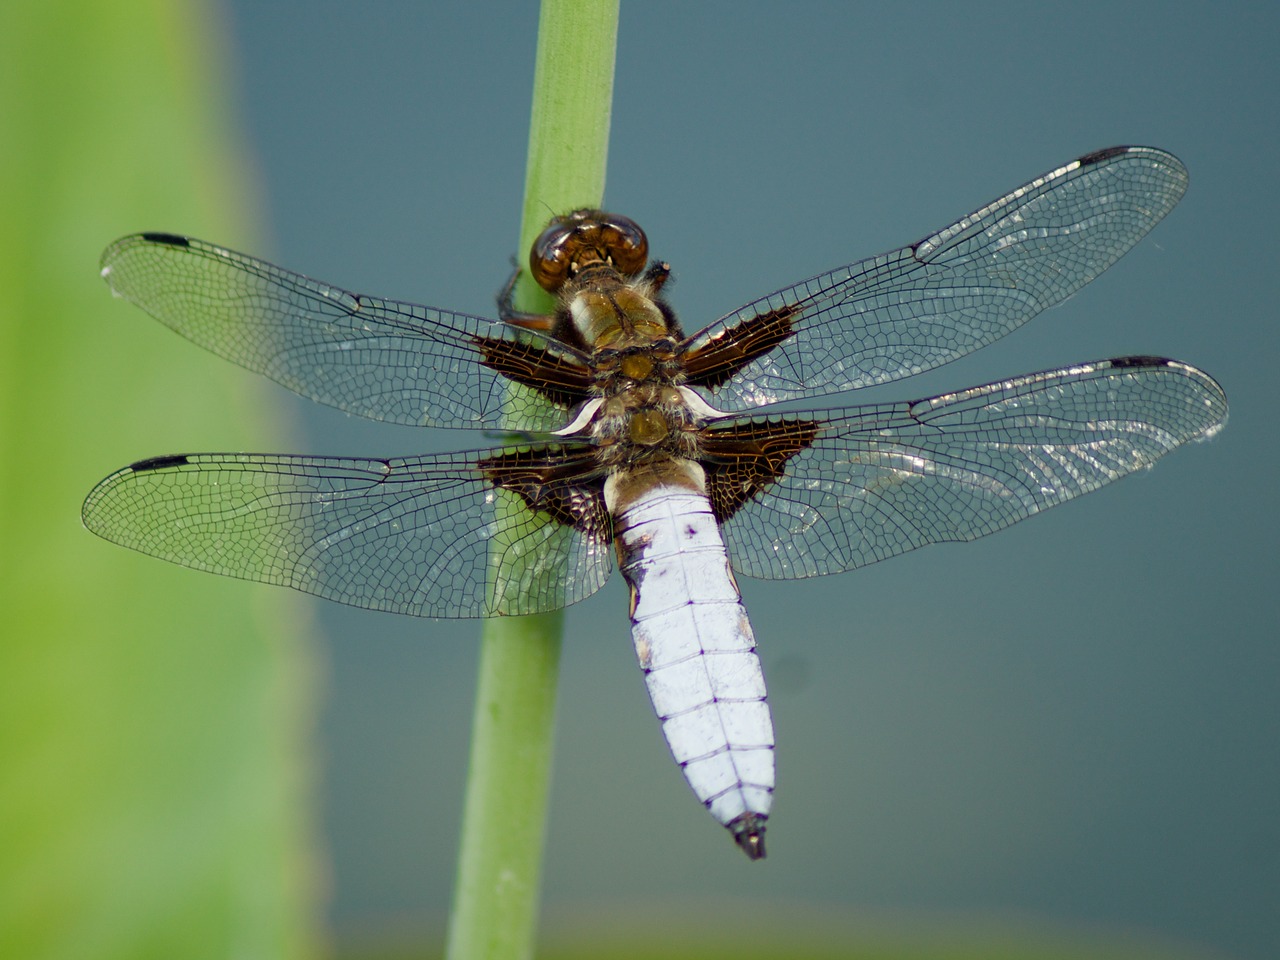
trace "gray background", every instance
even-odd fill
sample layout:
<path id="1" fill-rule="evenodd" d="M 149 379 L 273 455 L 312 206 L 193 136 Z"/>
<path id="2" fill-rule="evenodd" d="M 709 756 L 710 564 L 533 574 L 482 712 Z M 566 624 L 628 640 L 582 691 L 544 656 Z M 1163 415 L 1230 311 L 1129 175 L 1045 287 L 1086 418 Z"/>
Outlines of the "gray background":
<path id="1" fill-rule="evenodd" d="M 1180 451 L 1152 471 L 973 545 L 933 547 L 847 576 L 792 583 L 742 582 L 772 688 L 781 777 L 766 863 L 749 864 L 693 799 L 666 752 L 633 659 L 620 580 L 568 614 L 545 888 L 549 916 L 574 921 L 633 909 L 661 924 L 702 914 L 711 929 L 794 908 L 912 926 L 923 919 L 1128 932 L 1260 959 L 1280 955 L 1276 562 L 1277 370 L 1276 8 L 1262 4 L 737 4 L 631 3 L 623 8 L 606 205 L 638 219 L 677 274 L 671 298 L 690 331 L 778 285 L 912 241 L 1055 165 L 1103 145 L 1146 142 L 1176 152 L 1193 173 L 1188 198 L 1139 248 L 1093 285 L 1002 343 L 917 380 L 868 393 L 871 399 L 916 397 L 1079 360 L 1152 352 L 1192 362 L 1220 379 L 1232 402 L 1232 423 L 1216 440 Z M 265 190 L 269 259 L 352 289 L 485 315 L 516 251 L 537 5 L 233 2 L 227 4 L 240 110 Z M 452 886 L 477 650 L 477 624 L 418 621 L 318 604 L 330 674 L 322 721 L 322 822 L 332 859 L 331 925 L 345 939 L 416 930 L 438 938 Z M 282 397 L 307 423 L 292 452 L 387 455 L 486 445 L 474 436 L 376 426 Z"/>

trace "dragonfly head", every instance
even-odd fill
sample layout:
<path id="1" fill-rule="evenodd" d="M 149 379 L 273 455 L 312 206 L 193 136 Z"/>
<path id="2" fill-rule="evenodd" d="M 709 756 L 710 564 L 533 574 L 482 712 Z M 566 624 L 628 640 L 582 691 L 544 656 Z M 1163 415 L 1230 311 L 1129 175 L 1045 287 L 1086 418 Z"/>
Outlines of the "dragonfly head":
<path id="1" fill-rule="evenodd" d="M 580 209 L 554 219 L 535 241 L 530 254 L 531 273 L 542 288 L 553 294 L 587 268 L 604 265 L 612 268 L 625 277 L 634 278 L 644 269 L 648 253 L 647 239 L 642 229 L 627 217 L 593 209 Z"/>

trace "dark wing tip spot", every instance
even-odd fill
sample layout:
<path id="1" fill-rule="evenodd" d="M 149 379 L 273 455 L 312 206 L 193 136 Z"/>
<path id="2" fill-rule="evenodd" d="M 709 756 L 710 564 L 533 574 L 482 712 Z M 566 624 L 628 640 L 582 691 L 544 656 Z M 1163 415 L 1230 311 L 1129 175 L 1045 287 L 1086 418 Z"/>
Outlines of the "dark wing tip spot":
<path id="1" fill-rule="evenodd" d="M 1114 358 L 1109 361 L 1112 367 L 1117 368 L 1149 367 L 1168 366 L 1174 362 L 1167 358 L 1150 355 L 1136 355 Z"/>
<path id="2" fill-rule="evenodd" d="M 148 242 L 163 244 L 179 247 L 189 247 L 190 243 L 189 239 L 183 236 L 162 232 L 146 232 L 141 235 L 142 239 Z"/>
<path id="3" fill-rule="evenodd" d="M 1112 158 L 1129 152 L 1132 148 L 1128 146 L 1114 146 L 1095 151 L 1082 156 L 1078 159 L 1078 163 L 1083 167 L 1103 162 Z"/>
<path id="4" fill-rule="evenodd" d="M 166 455 L 145 459 L 131 464 L 129 469 L 134 472 L 143 472 L 170 468 L 189 464 L 189 457 L 185 455 Z"/>

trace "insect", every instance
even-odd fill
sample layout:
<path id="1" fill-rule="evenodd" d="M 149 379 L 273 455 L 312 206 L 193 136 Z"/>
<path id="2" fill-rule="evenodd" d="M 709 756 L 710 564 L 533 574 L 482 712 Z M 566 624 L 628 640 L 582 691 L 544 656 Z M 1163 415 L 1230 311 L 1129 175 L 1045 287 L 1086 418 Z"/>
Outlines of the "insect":
<path id="1" fill-rule="evenodd" d="M 371 419 L 429 427 L 518 430 L 518 443 L 484 451 L 385 459 L 242 454 L 183 454 L 141 460 L 103 479 L 83 504 L 85 526 L 106 539 L 189 567 L 297 589 L 359 607 L 425 617 L 492 617 L 553 611 L 591 595 L 608 579 L 614 557 L 630 587 L 632 640 L 668 744 L 695 794 L 752 860 L 761 858 L 774 787 L 774 736 L 756 644 L 734 574 L 783 580 L 843 572 L 932 542 L 973 540 L 1144 467 L 1186 441 L 1210 436 L 1226 423 L 1227 399 L 1214 379 L 1187 364 L 1151 355 L 1080 363 L 908 402 L 783 411 L 773 407 L 909 377 L 984 347 L 1075 292 L 1116 261 L 1172 209 L 1187 188 L 1187 171 L 1173 155 L 1148 147 L 1116 147 L 1086 155 L 1031 181 L 914 244 L 813 277 L 752 302 L 687 337 L 662 292 L 671 268 L 648 258 L 646 235 L 632 220 L 593 209 L 555 217 L 531 249 L 531 274 L 559 303 L 548 317 L 516 313 L 504 295 L 498 321 L 356 294 L 198 240 L 157 232 L 126 237 L 106 249 L 101 270 L 111 289 L 197 344 L 319 402 Z"/>

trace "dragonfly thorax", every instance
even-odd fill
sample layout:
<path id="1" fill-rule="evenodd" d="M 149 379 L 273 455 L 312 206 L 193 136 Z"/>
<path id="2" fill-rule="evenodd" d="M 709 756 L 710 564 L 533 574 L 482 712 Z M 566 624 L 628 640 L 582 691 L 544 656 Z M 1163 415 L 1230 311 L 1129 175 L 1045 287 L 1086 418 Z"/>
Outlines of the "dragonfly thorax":
<path id="1" fill-rule="evenodd" d="M 632 385 L 627 389 L 605 398 L 599 407 L 588 429 L 606 464 L 620 466 L 661 458 L 694 458 L 698 453 L 697 431 L 701 424 L 687 401 L 685 391 L 670 384 L 646 383 Z"/>
<path id="2" fill-rule="evenodd" d="M 590 350 L 648 344 L 670 333 L 668 319 L 652 298 L 645 282 L 621 283 L 615 274 L 589 288 L 577 291 L 569 300 L 567 307 L 574 329 Z"/>

